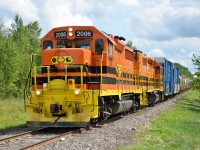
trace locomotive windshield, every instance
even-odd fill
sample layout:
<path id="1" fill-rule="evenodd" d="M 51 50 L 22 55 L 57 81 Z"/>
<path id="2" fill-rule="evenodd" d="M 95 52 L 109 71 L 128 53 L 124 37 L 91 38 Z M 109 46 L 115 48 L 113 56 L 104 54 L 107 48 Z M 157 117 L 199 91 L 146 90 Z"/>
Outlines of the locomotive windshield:
<path id="1" fill-rule="evenodd" d="M 66 41 L 58 41 L 57 44 L 57 48 L 61 48 L 64 47 L 68 48 L 72 48 L 72 42 L 68 40 L 64 40 Z"/>
<path id="2" fill-rule="evenodd" d="M 44 41 L 43 46 L 44 44 L 43 49 L 52 49 L 53 47 L 53 42 L 49 40 L 45 40 L 47 41 Z"/>
<path id="3" fill-rule="evenodd" d="M 74 40 L 76 41 L 62 40 L 64 41 L 59 41 L 57 42 L 57 46 L 55 47 L 60 48 L 81 48 L 90 49 L 91 46 L 90 41 L 91 40 Z"/>
<path id="4" fill-rule="evenodd" d="M 88 40 L 78 40 L 80 41 L 75 41 L 75 48 L 81 48 L 90 49 L 90 41 Z"/>

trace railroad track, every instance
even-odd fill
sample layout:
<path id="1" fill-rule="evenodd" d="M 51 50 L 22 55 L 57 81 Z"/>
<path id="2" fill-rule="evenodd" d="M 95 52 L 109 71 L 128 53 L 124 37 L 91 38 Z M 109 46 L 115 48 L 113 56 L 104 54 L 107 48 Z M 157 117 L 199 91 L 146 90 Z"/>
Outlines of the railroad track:
<path id="1" fill-rule="evenodd" d="M 65 129 L 65 130 L 58 128 L 55 129 L 51 128 L 43 128 L 37 130 L 26 132 L 9 137 L 2 139 L 0 139 L 0 149 L 9 150 L 13 149 L 18 150 L 31 150 L 47 145 L 55 142 L 61 139 L 63 139 L 63 140 L 67 137 L 71 136 L 74 133 L 80 132 L 80 129 Z M 60 131 L 59 132 L 59 133 L 56 132 Z M 58 131 L 55 131 L 56 130 Z M 50 135 L 51 134 L 53 135 Z"/>
<path id="2" fill-rule="evenodd" d="M 44 129 L 45 128 L 40 128 L 42 129 L 39 129 L 31 131 L 26 132 L 12 136 L 6 138 L 0 139 L 0 143 L 6 142 L 7 141 L 16 139 L 27 136 L 35 134 Z"/>
<path id="3" fill-rule="evenodd" d="M 122 118 L 123 117 L 122 114 L 118 114 L 111 117 L 107 120 L 101 122 L 97 122 L 97 124 L 90 124 L 92 125 L 88 127 L 90 128 L 78 128 L 71 129 L 67 128 L 66 127 L 64 131 L 59 128 L 43 128 L 32 131 L 26 132 L 9 137 L 8 138 L 0 139 L 0 150 L 2 149 L 7 150 L 12 150 L 10 149 L 19 150 L 17 149 L 23 150 L 36 149 L 49 144 L 53 143 L 62 139 L 64 140 L 65 138 L 69 137 L 75 133 L 80 133 L 85 130 L 91 130 L 92 128 L 101 127 L 104 123 L 108 124 L 112 122 Z M 176 96 L 176 99 L 178 99 L 183 95 L 188 92 L 188 90 L 182 92 Z M 52 130 L 50 134 L 49 132 L 49 129 L 55 129 L 61 132 L 57 133 L 57 131 L 53 130 Z M 161 105 L 161 103 L 156 104 L 159 105 Z M 48 137 L 44 138 L 44 135 Z M 51 133 L 54 134 L 50 136 Z"/>

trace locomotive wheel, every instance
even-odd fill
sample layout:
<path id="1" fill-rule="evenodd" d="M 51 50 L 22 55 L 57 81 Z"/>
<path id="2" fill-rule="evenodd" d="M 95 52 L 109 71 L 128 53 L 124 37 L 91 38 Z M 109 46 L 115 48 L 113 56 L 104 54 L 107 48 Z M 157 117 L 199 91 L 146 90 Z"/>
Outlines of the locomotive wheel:
<path id="1" fill-rule="evenodd" d="M 139 106 L 137 101 L 133 101 L 133 105 L 132 110 L 134 113 L 136 112 Z"/>
<path id="2" fill-rule="evenodd" d="M 149 101 L 148 105 L 151 107 L 153 107 L 155 104 L 155 102 L 153 98 L 153 94 L 150 94 L 149 97 L 148 103 Z"/>

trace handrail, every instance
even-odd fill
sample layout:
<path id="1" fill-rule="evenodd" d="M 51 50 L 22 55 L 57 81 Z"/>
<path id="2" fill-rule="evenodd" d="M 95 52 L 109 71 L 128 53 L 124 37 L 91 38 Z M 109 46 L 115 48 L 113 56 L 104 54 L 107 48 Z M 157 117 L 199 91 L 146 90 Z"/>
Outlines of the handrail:
<path id="1" fill-rule="evenodd" d="M 139 86 L 139 81 L 138 70 L 134 70 L 135 83 L 135 85 Z"/>
<path id="2" fill-rule="evenodd" d="M 104 51 L 103 50 L 102 55 L 100 62 L 100 79 L 101 77 L 100 86 L 100 90 L 102 94 L 102 65 L 104 53 L 106 54 L 108 53 Z"/>
<path id="3" fill-rule="evenodd" d="M 34 77 L 34 81 L 35 89 L 37 89 L 37 68 L 47 68 L 48 82 L 47 84 L 49 85 L 46 87 L 49 87 L 50 77 L 50 66 L 34 66 L 33 70 L 34 68 L 34 75 L 33 73 Z"/>
<path id="4" fill-rule="evenodd" d="M 67 70 L 67 66 L 68 65 L 64 66 L 65 70 L 65 83 L 67 83 L 67 72 L 68 74 Z"/>
<path id="5" fill-rule="evenodd" d="M 65 81 L 67 84 L 67 73 L 68 75 L 67 69 L 70 68 L 76 68 L 80 67 L 80 71 L 81 81 L 81 90 L 83 90 L 83 65 L 66 65 L 64 66 L 65 70 Z"/>
<path id="6" fill-rule="evenodd" d="M 147 90 L 151 89 L 150 86 L 150 72 L 148 72 L 147 76 L 148 74 L 147 78 L 148 77 L 147 83 L 148 87 L 147 85 Z"/>
<path id="7" fill-rule="evenodd" d="M 83 65 L 80 65 L 81 77 L 81 90 L 83 90 Z"/>
<path id="8" fill-rule="evenodd" d="M 30 89 L 31 83 L 30 85 L 32 73 L 33 63 L 33 59 L 34 57 L 33 56 L 37 54 L 30 54 L 30 68 L 28 76 L 25 84 L 24 91 L 24 101 L 25 113 L 26 111 L 26 105 L 25 107 L 26 103 L 26 98 L 29 98 L 31 92 Z"/>
<path id="9" fill-rule="evenodd" d="M 159 78 L 154 78 L 154 88 L 157 88 L 161 86 L 161 82 L 160 82 Z"/>
<path id="10" fill-rule="evenodd" d="M 37 88 L 37 68 L 47 68 L 48 84 L 47 82 L 48 87 L 47 85 L 48 89 L 50 86 L 49 87 L 50 81 L 50 66 L 35 66 L 33 67 L 34 71 L 33 73 L 34 77 L 34 85 L 36 90 Z M 66 65 L 65 67 L 64 65 L 65 71 L 65 81 L 67 84 L 67 77 L 68 71 L 67 73 L 67 68 L 74 68 L 72 67 L 76 68 L 79 67 L 80 69 L 81 83 L 81 90 L 83 90 L 83 65 Z"/>

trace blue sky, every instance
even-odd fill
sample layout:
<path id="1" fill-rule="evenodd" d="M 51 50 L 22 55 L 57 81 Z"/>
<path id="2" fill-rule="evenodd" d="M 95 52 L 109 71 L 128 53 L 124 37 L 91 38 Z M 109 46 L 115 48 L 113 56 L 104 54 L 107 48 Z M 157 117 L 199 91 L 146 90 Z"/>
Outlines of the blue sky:
<path id="1" fill-rule="evenodd" d="M 193 73 L 195 70 L 191 60 L 193 54 L 200 56 L 200 0 L 119 0 L 111 0 L 113 1 L 103 0 L 99 1 L 95 0 L 49 0 L 0 0 L 0 20 L 2 20 L 6 26 L 9 26 L 12 22 L 15 15 L 17 13 L 21 16 L 25 23 L 32 21 L 38 21 L 42 29 L 42 36 L 44 36 L 51 28 L 60 26 L 75 25 L 92 25 L 108 33 L 125 37 L 127 41 L 131 40 L 135 46 L 146 54 L 155 57 L 165 57 L 173 62 L 177 62 L 186 67 Z"/>

